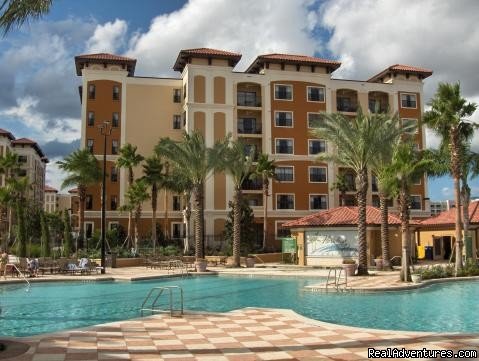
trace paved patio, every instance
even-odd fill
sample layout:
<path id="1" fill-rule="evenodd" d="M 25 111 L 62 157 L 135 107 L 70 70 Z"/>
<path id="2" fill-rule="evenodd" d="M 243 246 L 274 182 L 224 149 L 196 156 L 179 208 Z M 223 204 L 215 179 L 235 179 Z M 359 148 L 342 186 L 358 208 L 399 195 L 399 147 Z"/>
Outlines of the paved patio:
<path id="1" fill-rule="evenodd" d="M 247 360 L 367 360 L 367 347 L 383 348 L 392 347 L 411 349 L 479 349 L 479 334 L 446 334 L 375 330 L 341 326 L 307 319 L 289 310 L 248 308 L 220 314 L 188 313 L 181 318 L 157 315 L 139 319 L 117 322 L 81 329 L 23 338 L 11 338 L 11 340 L 25 342 L 31 347 L 22 355 L 7 360 L 29 361 L 106 360 Z M 168 276 L 168 271 L 147 269 L 143 267 L 108 269 L 108 275 L 74 276 L 44 276 L 35 280 L 92 279 L 140 279 L 149 277 Z M 274 276 L 311 277 L 328 275 L 326 270 L 277 266 L 265 268 L 243 269 L 211 268 L 220 273 Z M 398 282 L 399 276 L 397 272 L 377 272 L 373 276 L 350 278 L 351 285 L 357 289 L 380 289 L 404 284 Z"/>

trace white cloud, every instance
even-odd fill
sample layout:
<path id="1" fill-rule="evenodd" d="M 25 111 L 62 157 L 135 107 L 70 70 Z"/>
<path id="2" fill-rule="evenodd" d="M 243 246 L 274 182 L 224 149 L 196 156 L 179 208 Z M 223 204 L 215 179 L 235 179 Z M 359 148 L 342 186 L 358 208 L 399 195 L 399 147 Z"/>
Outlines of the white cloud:
<path id="1" fill-rule="evenodd" d="M 0 112 L 0 116 L 3 116 L 16 119 L 25 124 L 33 134 L 28 136 L 32 137 L 37 142 L 42 143 L 55 140 L 60 140 L 63 142 L 71 142 L 79 137 L 81 124 L 79 119 L 71 118 L 63 118 L 49 119 L 42 113 L 37 110 L 39 103 L 39 99 L 28 96 L 17 100 L 17 105 L 6 109 Z"/>
<path id="2" fill-rule="evenodd" d="M 66 176 L 66 175 L 63 171 L 59 169 L 59 166 L 55 163 L 58 161 L 62 160 L 62 158 L 53 158 L 48 160 L 51 161 L 47 164 L 46 173 L 46 184 L 47 184 L 59 190 L 61 194 L 66 192 L 66 190 L 61 190 L 61 184 Z"/>
<path id="3" fill-rule="evenodd" d="M 453 192 L 451 188 L 447 187 L 443 187 L 441 190 L 441 192 L 442 196 L 446 199 L 448 199 L 448 197 L 452 197 L 453 196 Z"/>
<path id="4" fill-rule="evenodd" d="M 198 47 L 210 47 L 242 53 L 243 57 L 237 69 L 245 69 L 257 55 L 274 52 L 285 52 L 311 55 L 322 48 L 320 40 L 313 37 L 311 32 L 317 24 L 317 13 L 308 9 L 313 3 L 309 0 L 296 1 L 290 0 L 277 1 L 271 0 L 258 1 L 254 0 L 232 1 L 202 0 L 190 0 L 184 7 L 177 11 L 154 18 L 147 33 L 135 34 L 130 41 L 130 48 L 126 55 L 138 58 L 137 70 L 146 75 L 172 75 L 172 68 L 179 50 Z"/>
<path id="5" fill-rule="evenodd" d="M 127 32 L 128 27 L 126 21 L 117 19 L 113 22 L 108 22 L 102 25 L 97 25 L 95 30 L 92 36 L 88 40 L 86 46 L 86 53 L 99 53 L 101 52 L 114 53 L 124 45 L 125 40 L 125 36 Z"/>
<path id="6" fill-rule="evenodd" d="M 479 81 L 479 73 L 475 70 L 479 56 L 479 27 L 477 27 L 477 15 L 479 11 L 479 2 L 472 0 L 448 1 L 426 0 L 422 1 L 408 0 L 367 0 L 363 1 L 347 0 L 330 0 L 321 7 L 321 23 L 332 31 L 332 36 L 327 46 L 333 54 L 341 59 L 353 59 L 354 61 L 345 61 L 338 74 L 365 79 L 391 65 L 398 63 L 427 67 L 434 70 L 434 75 L 425 81 L 425 94 L 431 96 L 439 80 L 451 82 L 461 80 L 465 96 L 479 95 L 479 90 L 476 85 Z"/>

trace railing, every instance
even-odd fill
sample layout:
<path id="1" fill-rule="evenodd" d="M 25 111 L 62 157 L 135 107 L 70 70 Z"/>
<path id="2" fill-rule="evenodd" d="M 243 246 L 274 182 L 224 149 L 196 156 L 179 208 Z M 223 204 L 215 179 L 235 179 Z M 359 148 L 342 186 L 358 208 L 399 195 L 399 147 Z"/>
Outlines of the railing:
<path id="1" fill-rule="evenodd" d="M 337 111 L 350 112 L 356 112 L 357 110 L 357 105 L 353 104 L 338 104 L 337 107 Z"/>
<path id="2" fill-rule="evenodd" d="M 344 286 L 342 290 L 347 290 L 347 272 L 344 272 L 344 277 L 343 281 L 341 281 L 341 277 L 344 269 L 330 268 L 326 282 L 326 290 L 327 292 L 329 286 L 334 286 L 337 292 L 338 291 L 340 290 L 340 286 Z M 332 271 L 334 271 L 334 276 L 332 279 Z"/>
<path id="3" fill-rule="evenodd" d="M 13 267 L 19 275 L 20 276 L 22 277 L 27 284 L 29 289 L 30 286 L 30 283 L 25 276 L 15 264 L 11 263 L 7 263 L 6 267 L 7 265 L 8 266 Z M 5 268 L 4 272 L 6 272 L 6 268 Z"/>
<path id="4" fill-rule="evenodd" d="M 263 186 L 261 181 L 253 180 L 246 180 L 242 183 L 241 188 L 243 190 L 262 190 Z"/>
<path id="5" fill-rule="evenodd" d="M 174 312 L 180 312 L 176 315 L 183 316 L 183 289 L 179 286 L 167 286 L 165 287 L 156 287 L 152 288 L 144 300 L 141 307 L 140 312 L 142 317 L 145 311 L 151 312 L 151 314 L 158 313 L 162 313 L 169 312 L 171 317 L 175 316 Z M 163 310 L 159 308 L 157 303 L 160 298 L 165 291 L 168 293 L 169 299 L 169 310 Z M 180 301 L 181 309 L 173 309 L 173 290 L 179 290 L 180 294 Z M 147 306 L 148 301 L 149 301 L 153 298 L 156 293 L 156 296 L 149 306 Z"/>
<path id="6" fill-rule="evenodd" d="M 254 107 L 261 107 L 261 100 L 260 96 L 257 95 L 253 96 L 247 96 L 245 92 L 240 92 L 240 90 L 237 94 L 237 106 Z"/>
<path id="7" fill-rule="evenodd" d="M 237 128 L 237 132 L 240 134 L 261 134 L 262 132 L 262 128 L 257 126 L 253 127 L 239 127 Z"/>

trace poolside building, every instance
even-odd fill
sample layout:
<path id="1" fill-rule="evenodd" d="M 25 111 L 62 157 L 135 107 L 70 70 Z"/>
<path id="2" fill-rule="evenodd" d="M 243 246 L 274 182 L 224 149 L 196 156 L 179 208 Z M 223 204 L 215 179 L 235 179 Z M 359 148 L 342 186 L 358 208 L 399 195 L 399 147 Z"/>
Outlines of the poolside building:
<path id="1" fill-rule="evenodd" d="M 0 158 L 10 152 L 18 154 L 18 170 L 16 174 L 21 177 L 27 177 L 31 186 L 27 192 L 27 198 L 43 209 L 44 199 L 45 178 L 46 166 L 48 160 L 39 146 L 35 141 L 25 138 L 16 139 L 12 133 L 4 129 L 0 129 Z M 5 186 L 6 179 L 4 174 L 0 174 L 0 186 Z"/>
<path id="2" fill-rule="evenodd" d="M 277 162 L 278 181 L 271 182 L 267 204 L 263 204 L 261 184 L 251 181 L 243 183 L 244 195 L 254 212 L 261 242 L 263 205 L 268 206 L 268 245 L 277 248 L 279 237 L 289 234 L 289 229 L 282 226 L 284 222 L 336 207 L 341 204 L 339 191 L 332 189 L 337 176 L 343 173 L 350 185 L 343 202 L 350 207 L 355 205 L 355 175 L 349 170 L 332 163 L 315 163 L 316 154 L 334 151 L 325 141 L 311 136 L 310 131 L 323 112 L 339 112 L 354 118 L 359 107 L 368 112 L 397 112 L 403 122 L 419 124 L 415 139 L 418 149 L 425 145 L 425 135 L 420 121 L 423 110 L 423 80 L 433 73 L 427 69 L 402 65 L 393 65 L 366 80 L 337 79 L 332 76 L 341 65 L 338 61 L 307 56 L 284 54 L 261 54 L 243 71 L 233 70 L 242 57 L 239 53 L 206 48 L 180 50 L 176 60 L 172 59 L 173 68 L 178 72 L 178 78 L 166 78 L 135 76 L 136 59 L 109 54 L 91 54 L 76 56 L 75 61 L 77 75 L 82 77 L 80 92 L 82 121 L 81 132 L 81 147 L 90 149 L 100 160 L 103 152 L 103 138 L 98 128 L 106 119 L 113 127 L 112 135 L 107 138 L 107 226 L 113 227 L 119 224 L 126 228 L 128 215 L 117 211 L 124 201 L 127 184 L 126 171 L 114 168 L 119 148 L 127 142 L 136 145 L 140 154 L 148 157 L 161 136 L 179 140 L 183 131 L 197 130 L 203 134 L 209 147 L 230 132 L 234 139 L 242 139 L 255 154 L 265 153 Z M 233 190 L 231 179 L 223 174 L 216 174 L 207 180 L 205 187 L 205 236 L 218 236 L 222 234 Z M 158 212 L 159 221 L 168 212 L 167 230 L 171 237 L 182 237 L 184 233 L 181 196 L 168 193 L 166 202 L 161 191 Z M 100 228 L 100 186 L 89 187 L 85 222 L 87 231 Z M 427 217 L 427 178 L 423 177 L 412 189 L 412 217 Z M 144 206 L 140 231 L 144 236 L 150 231 L 151 207 L 148 201 Z M 379 205 L 377 182 L 371 173 L 367 204 Z M 135 177 L 141 177 L 141 167 L 135 170 Z M 392 211 L 398 207 L 394 200 L 391 204 Z"/>

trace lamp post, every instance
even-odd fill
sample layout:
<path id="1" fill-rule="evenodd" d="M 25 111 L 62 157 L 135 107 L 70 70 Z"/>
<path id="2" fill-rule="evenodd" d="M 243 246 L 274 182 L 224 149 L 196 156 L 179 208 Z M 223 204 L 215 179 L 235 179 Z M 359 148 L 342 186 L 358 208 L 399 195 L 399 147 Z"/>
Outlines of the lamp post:
<path id="1" fill-rule="evenodd" d="M 109 121 L 104 121 L 102 125 L 100 125 L 100 132 L 104 137 L 103 160 L 102 188 L 101 207 L 101 274 L 105 274 L 106 265 L 105 258 L 105 245 L 106 241 L 105 237 L 106 233 L 105 231 L 106 225 L 106 206 L 105 202 L 106 198 L 106 160 L 107 140 L 107 136 L 111 135 L 112 129 Z"/>

